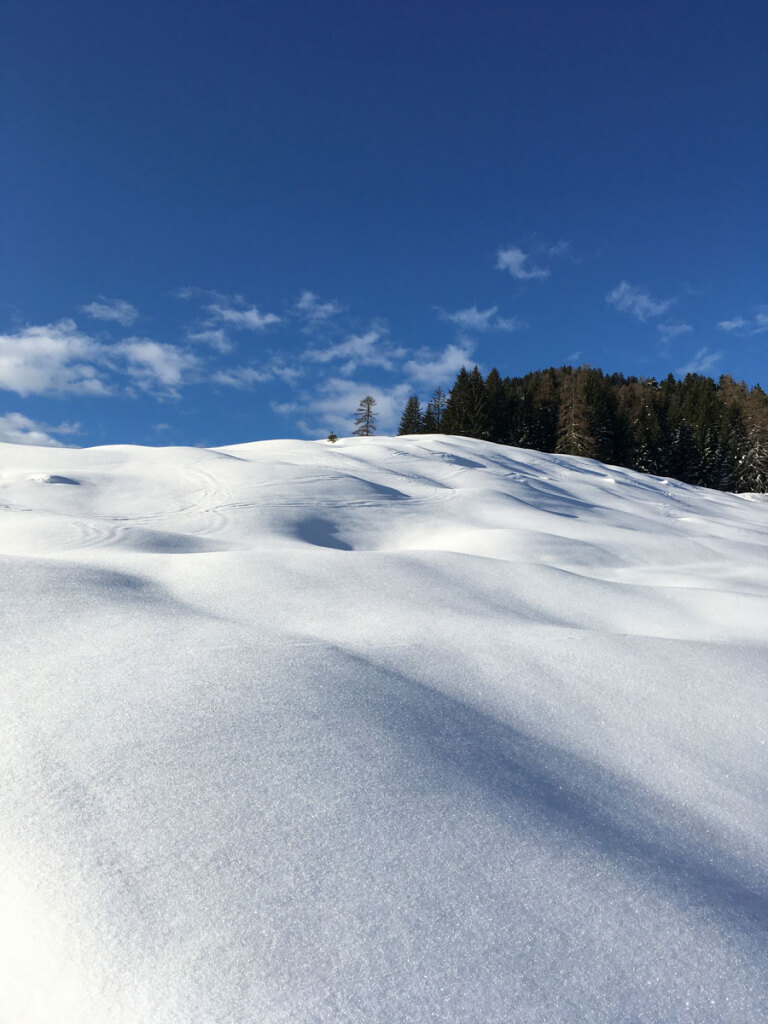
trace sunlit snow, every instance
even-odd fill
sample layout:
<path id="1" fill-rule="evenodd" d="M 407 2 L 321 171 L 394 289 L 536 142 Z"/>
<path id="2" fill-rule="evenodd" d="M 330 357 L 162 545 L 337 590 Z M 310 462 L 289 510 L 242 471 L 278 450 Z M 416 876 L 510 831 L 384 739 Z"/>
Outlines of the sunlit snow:
<path id="1" fill-rule="evenodd" d="M 120 447 L 73 450 L 0 445 L 0 546 L 4 613 L 0 734 L 0 1016 L 2 1024 L 209 1024 L 461 1022 L 467 1024 L 548 1024 L 552 1022 L 762 1022 L 768 1016 L 768 504 L 580 460 L 447 437 L 258 442 L 218 450 Z"/>

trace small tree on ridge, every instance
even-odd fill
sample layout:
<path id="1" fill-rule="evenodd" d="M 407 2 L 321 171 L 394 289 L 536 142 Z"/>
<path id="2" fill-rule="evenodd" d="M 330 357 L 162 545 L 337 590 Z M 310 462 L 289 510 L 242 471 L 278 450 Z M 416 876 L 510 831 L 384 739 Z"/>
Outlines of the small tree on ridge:
<path id="1" fill-rule="evenodd" d="M 372 396 L 368 395 L 361 399 L 361 400 L 355 415 L 353 436 L 369 436 L 375 433 L 376 427 L 376 418 L 377 414 L 374 408 L 376 401 Z"/>

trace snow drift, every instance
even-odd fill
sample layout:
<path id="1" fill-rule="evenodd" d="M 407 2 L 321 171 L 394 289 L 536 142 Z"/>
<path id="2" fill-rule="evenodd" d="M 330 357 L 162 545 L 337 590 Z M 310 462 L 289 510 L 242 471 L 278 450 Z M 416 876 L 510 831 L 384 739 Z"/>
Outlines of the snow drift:
<path id="1" fill-rule="evenodd" d="M 0 1019 L 6 1024 L 259 1024 L 273 1022 L 755 1022 L 768 1020 L 768 505 L 591 462 L 442 436 L 317 442 L 263 442 L 214 450 L 119 447 L 73 450 L 0 445 L 0 543 L 4 615 L 0 731 Z"/>

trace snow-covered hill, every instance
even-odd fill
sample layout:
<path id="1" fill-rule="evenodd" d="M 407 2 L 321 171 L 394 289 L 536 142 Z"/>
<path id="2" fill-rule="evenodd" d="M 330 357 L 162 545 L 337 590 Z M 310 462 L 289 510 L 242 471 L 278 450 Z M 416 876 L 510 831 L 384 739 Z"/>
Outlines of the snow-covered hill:
<path id="1" fill-rule="evenodd" d="M 0 445 L 0 581 L 4 616 L 0 732 L 0 1018 L 3 1024 L 210 1024 L 458 1022 L 476 1024 L 575 1022 L 766 1022 L 768 1016 L 768 505 L 577 459 L 500 447 L 466 438 L 416 438 L 265 442 L 214 450 L 114 447 L 75 451 Z"/>

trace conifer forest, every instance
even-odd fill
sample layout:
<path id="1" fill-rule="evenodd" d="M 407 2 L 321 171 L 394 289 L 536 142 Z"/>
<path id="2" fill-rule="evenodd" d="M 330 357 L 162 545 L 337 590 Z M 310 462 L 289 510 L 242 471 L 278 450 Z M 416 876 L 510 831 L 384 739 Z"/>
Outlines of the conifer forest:
<path id="1" fill-rule="evenodd" d="M 531 372 L 521 377 L 502 377 L 494 367 L 485 378 L 476 365 L 472 370 L 462 368 L 448 394 L 437 388 L 424 409 L 415 394 L 408 399 L 400 423 L 399 434 L 438 433 L 467 436 L 545 452 L 583 456 L 641 471 L 725 491 L 768 492 L 768 396 L 759 384 L 751 388 L 727 374 L 716 380 L 696 373 L 679 380 L 671 374 L 662 380 L 605 373 L 589 366 L 552 368 Z"/>

